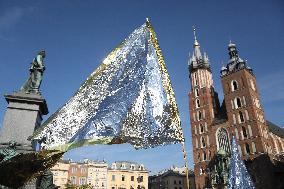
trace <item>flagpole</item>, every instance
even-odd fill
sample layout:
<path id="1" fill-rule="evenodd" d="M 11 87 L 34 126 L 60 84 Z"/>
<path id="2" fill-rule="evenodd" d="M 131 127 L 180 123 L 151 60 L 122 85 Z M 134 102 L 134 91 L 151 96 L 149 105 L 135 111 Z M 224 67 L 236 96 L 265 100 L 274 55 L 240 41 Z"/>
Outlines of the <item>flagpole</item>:
<path id="1" fill-rule="evenodd" d="M 187 185 L 187 189 L 189 189 L 189 177 L 188 168 L 187 157 L 185 149 L 184 142 L 180 143 L 182 144 L 182 150 L 184 158 L 185 164 L 186 173 Z"/>

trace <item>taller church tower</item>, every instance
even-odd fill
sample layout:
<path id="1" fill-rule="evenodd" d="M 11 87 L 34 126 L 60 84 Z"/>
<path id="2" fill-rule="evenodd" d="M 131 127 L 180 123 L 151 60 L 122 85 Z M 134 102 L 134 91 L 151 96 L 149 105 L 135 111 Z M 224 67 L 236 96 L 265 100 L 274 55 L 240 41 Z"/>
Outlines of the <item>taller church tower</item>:
<path id="1" fill-rule="evenodd" d="M 190 121 L 191 125 L 192 139 L 193 148 L 195 180 L 200 186 L 208 185 L 204 182 L 210 182 L 206 177 L 206 169 L 211 158 L 212 154 L 214 154 L 216 150 L 215 137 L 211 132 L 211 127 L 215 117 L 217 114 L 220 108 L 217 94 L 214 90 L 214 88 L 212 76 L 209 59 L 205 52 L 203 56 L 202 55 L 200 45 L 196 37 L 195 28 L 194 31 L 194 37 L 193 52 L 191 57 L 188 62 L 190 76 L 191 86 L 191 90 L 189 93 Z"/>

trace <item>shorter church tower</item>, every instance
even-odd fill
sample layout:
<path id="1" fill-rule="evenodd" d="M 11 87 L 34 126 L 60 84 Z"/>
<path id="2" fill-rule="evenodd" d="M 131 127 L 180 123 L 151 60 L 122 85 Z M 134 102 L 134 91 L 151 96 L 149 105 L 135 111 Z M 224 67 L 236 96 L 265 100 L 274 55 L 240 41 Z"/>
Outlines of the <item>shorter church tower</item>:
<path id="1" fill-rule="evenodd" d="M 259 92 L 256 83 L 256 79 L 251 68 L 247 66 L 247 62 L 240 58 L 235 44 L 230 42 L 228 46 L 229 54 L 229 60 L 227 66 L 221 68 L 221 78 L 224 94 L 224 98 L 227 112 L 230 134 L 235 135 L 239 145 L 239 150 L 243 157 L 243 159 L 252 159 L 260 153 L 264 153 L 269 151 L 269 143 L 267 133 L 268 129 L 267 127 L 263 109 L 260 102 Z"/>
<path id="2" fill-rule="evenodd" d="M 191 85 L 192 87 L 189 93 L 190 121 L 191 125 L 194 161 L 195 165 L 194 167 L 195 177 L 196 182 L 202 187 L 209 184 L 204 183 L 210 181 L 206 178 L 207 176 L 206 171 L 208 163 L 215 152 L 214 148 L 215 144 L 214 135 L 210 132 L 212 123 L 219 109 L 219 103 L 218 99 L 217 94 L 214 90 L 213 80 L 208 56 L 207 56 L 205 52 L 203 56 L 202 55 L 199 42 L 197 41 L 196 34 L 194 28 L 194 36 L 193 53 L 188 62 L 190 77 Z"/>

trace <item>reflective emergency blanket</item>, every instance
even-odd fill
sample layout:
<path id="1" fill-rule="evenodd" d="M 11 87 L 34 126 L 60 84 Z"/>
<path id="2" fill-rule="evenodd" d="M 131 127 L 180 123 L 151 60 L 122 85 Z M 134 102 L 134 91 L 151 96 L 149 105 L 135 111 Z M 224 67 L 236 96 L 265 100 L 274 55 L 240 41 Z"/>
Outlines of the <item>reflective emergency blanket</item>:
<path id="1" fill-rule="evenodd" d="M 130 143 L 136 148 L 146 148 L 181 142 L 184 140 L 179 117 L 178 110 L 170 80 L 158 42 L 151 24 L 147 22 L 135 30 L 116 48 L 106 57 L 98 68 L 89 76 L 85 82 L 68 102 L 50 117 L 33 135 L 33 139 L 42 142 L 43 149 L 58 149 L 62 151 L 85 145 L 94 144 Z"/>

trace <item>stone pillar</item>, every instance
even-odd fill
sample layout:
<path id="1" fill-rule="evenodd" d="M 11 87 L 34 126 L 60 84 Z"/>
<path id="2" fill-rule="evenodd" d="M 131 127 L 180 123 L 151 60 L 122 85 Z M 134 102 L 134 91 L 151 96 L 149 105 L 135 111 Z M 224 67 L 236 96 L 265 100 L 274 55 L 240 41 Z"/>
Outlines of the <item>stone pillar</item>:
<path id="1" fill-rule="evenodd" d="M 26 153 L 35 149 L 32 146 L 31 141 L 27 140 L 29 136 L 31 136 L 36 128 L 41 125 L 42 119 L 42 115 L 48 115 L 48 108 L 45 99 L 39 94 L 26 93 L 19 91 L 14 93 L 10 95 L 4 95 L 5 98 L 8 104 L 6 112 L 4 117 L 3 126 L 1 130 L 0 137 L 0 149 L 8 145 L 9 141 L 13 141 L 17 142 L 17 151 L 20 153 Z"/>

